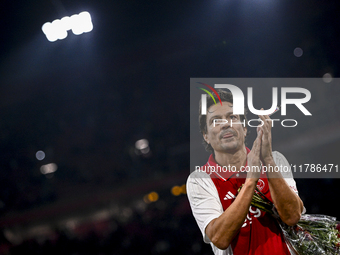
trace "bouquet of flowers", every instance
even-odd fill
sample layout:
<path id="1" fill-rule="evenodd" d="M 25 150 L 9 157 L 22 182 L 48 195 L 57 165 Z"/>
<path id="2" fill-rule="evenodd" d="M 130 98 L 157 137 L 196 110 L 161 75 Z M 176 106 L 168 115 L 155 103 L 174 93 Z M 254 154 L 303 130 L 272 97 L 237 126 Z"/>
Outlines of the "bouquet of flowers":
<path id="1" fill-rule="evenodd" d="M 317 214 L 312 215 L 308 214 L 303 214 L 298 223 L 294 226 L 289 226 L 280 219 L 272 202 L 256 187 L 254 195 L 251 202 L 251 205 L 265 212 L 267 212 L 277 219 L 287 243 L 294 252 L 298 255 L 329 255 L 340 254 L 340 222 L 337 222 L 335 217 Z M 239 190 L 243 187 L 241 186 Z"/>

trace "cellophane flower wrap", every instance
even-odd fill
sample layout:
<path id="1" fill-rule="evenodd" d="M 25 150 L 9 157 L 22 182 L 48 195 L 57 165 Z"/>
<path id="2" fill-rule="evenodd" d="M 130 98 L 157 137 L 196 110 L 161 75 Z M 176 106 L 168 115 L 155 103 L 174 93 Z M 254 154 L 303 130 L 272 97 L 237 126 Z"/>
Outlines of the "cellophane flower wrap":
<path id="1" fill-rule="evenodd" d="M 251 202 L 251 205 L 263 211 L 271 214 L 275 218 L 276 218 L 283 233 L 285 239 L 288 245 L 297 255 L 335 255 L 340 254 L 340 222 L 336 221 L 336 218 L 330 216 L 318 214 L 303 214 L 297 224 L 293 226 L 289 226 L 282 221 L 279 216 L 272 202 L 256 187 L 254 195 Z M 241 186 L 239 190 L 243 187 Z"/>

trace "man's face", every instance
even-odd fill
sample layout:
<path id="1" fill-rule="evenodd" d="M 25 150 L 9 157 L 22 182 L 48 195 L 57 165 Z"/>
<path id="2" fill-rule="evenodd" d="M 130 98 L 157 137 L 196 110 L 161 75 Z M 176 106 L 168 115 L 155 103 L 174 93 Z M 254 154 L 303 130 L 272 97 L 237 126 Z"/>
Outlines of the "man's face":
<path id="1" fill-rule="evenodd" d="M 240 123 L 238 124 L 234 124 L 236 122 L 240 122 L 240 116 L 233 114 L 233 104 L 229 102 L 222 102 L 222 107 L 220 104 L 216 104 L 209 107 L 206 117 L 207 121 L 207 132 L 204 136 L 205 141 L 213 147 L 215 154 L 219 152 L 231 152 L 236 151 L 243 148 L 244 145 L 247 128 Z M 215 120 L 215 127 L 214 124 L 214 119 L 222 119 L 224 124 L 219 124 Z M 231 121 L 233 123 L 231 128 Z"/>

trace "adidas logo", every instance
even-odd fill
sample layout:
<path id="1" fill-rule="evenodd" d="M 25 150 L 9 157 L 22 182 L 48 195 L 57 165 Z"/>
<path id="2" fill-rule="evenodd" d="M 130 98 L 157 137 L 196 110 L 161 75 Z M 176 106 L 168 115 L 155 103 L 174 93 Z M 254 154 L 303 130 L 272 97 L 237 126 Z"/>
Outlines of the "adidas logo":
<path id="1" fill-rule="evenodd" d="M 225 200 L 231 199 L 235 198 L 234 194 L 232 194 L 229 190 L 224 199 Z"/>

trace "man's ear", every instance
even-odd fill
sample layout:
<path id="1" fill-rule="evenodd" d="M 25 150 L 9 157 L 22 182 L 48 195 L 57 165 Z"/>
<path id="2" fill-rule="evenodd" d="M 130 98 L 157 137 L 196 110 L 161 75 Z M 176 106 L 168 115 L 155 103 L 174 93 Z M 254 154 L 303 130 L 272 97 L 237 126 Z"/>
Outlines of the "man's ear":
<path id="1" fill-rule="evenodd" d="M 203 133 L 203 137 L 205 141 L 209 144 L 210 144 L 208 137 L 206 133 Z"/>

